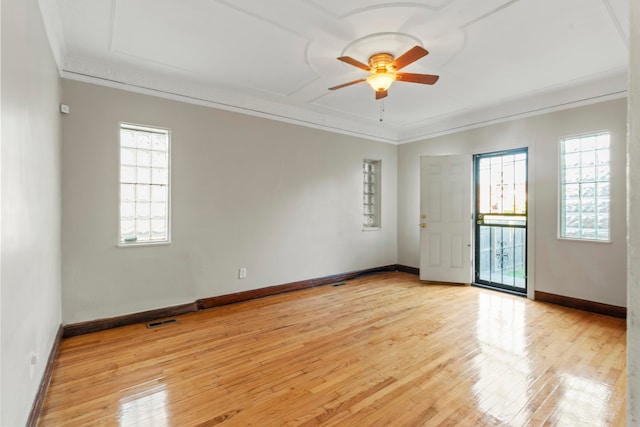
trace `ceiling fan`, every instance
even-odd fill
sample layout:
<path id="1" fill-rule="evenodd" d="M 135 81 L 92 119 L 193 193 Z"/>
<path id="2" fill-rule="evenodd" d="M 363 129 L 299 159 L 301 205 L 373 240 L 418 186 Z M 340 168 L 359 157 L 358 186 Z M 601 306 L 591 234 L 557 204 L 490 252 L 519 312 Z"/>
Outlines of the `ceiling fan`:
<path id="1" fill-rule="evenodd" d="M 329 90 L 335 90 L 365 81 L 376 91 L 376 99 L 380 99 L 386 97 L 388 93 L 388 89 L 394 80 L 400 81 L 433 85 L 440 77 L 436 75 L 405 73 L 397 72 L 403 68 L 428 54 L 427 50 L 417 45 L 395 59 L 391 53 L 376 53 L 369 57 L 367 65 L 355 59 L 348 56 L 339 57 L 336 59 L 371 73 L 369 77 L 353 81 L 329 88 Z"/>

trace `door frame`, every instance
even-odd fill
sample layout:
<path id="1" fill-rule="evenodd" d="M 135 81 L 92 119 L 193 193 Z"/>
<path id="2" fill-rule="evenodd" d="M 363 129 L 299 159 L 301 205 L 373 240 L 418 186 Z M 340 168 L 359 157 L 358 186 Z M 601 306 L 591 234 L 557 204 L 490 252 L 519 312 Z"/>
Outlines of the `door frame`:
<path id="1" fill-rule="evenodd" d="M 507 151 L 512 149 L 527 148 L 529 153 L 528 160 L 528 197 L 529 217 L 527 245 L 527 260 L 529 268 L 528 274 L 527 298 L 531 300 L 535 300 L 536 282 L 535 260 L 536 256 L 535 252 L 537 231 L 536 218 L 536 152 L 536 143 L 535 139 L 527 140 L 526 135 L 524 135 L 517 144 L 504 143 L 498 140 L 496 144 L 478 141 L 472 149 L 474 151 L 463 151 L 453 150 L 446 153 L 449 154 L 469 154 L 471 157 L 476 154 L 483 152 Z M 420 213 L 420 193 L 421 189 L 420 174 L 420 158 L 424 156 L 429 156 L 442 155 L 441 151 L 437 149 L 432 150 L 428 149 L 420 153 L 416 165 L 417 184 L 416 201 L 414 207 L 417 217 Z M 417 255 L 419 260 L 420 254 L 420 228 L 412 222 L 411 228 L 415 230 Z M 553 229 L 548 238 L 557 238 L 556 233 L 556 228 L 552 227 Z M 557 215 L 558 209 L 556 205 L 553 215 L 557 222 Z M 474 263 L 470 268 L 470 275 L 473 275 Z M 415 267 L 419 267 L 419 262 Z M 559 170 L 559 164 L 556 169 Z M 475 263 L 475 259 L 471 262 Z"/>

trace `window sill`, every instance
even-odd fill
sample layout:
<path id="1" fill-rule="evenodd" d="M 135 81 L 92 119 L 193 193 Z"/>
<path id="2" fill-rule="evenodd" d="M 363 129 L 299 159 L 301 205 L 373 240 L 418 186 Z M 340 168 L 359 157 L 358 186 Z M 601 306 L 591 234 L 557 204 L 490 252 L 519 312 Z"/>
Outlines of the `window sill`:
<path id="1" fill-rule="evenodd" d="M 363 227 L 362 230 L 363 232 L 374 231 L 380 231 L 381 229 L 381 227 Z"/>
<path id="2" fill-rule="evenodd" d="M 558 236 L 557 239 L 563 241 L 575 242 L 596 243 L 601 243 L 610 244 L 613 242 L 610 240 L 588 239 L 582 238 L 576 238 L 564 237 Z"/>
<path id="3" fill-rule="evenodd" d="M 170 245 L 172 241 L 147 241 L 143 242 L 119 242 L 116 246 L 122 248 L 129 247 L 142 247 L 155 246 Z"/>

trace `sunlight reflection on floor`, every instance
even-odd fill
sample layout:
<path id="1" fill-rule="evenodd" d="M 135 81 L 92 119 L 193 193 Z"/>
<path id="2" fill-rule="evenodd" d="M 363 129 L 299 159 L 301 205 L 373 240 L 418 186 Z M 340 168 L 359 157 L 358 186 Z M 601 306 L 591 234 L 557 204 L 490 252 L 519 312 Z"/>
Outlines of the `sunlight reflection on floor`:
<path id="1" fill-rule="evenodd" d="M 157 427 L 168 426 L 167 401 L 167 391 L 164 384 L 155 384 L 149 388 L 131 395 L 124 397 L 120 400 L 119 417 L 119 424 L 121 427 L 128 426 L 138 426 L 145 425 Z"/>
<path id="2" fill-rule="evenodd" d="M 480 294 L 479 311 L 476 331 L 481 353 L 475 360 L 479 377 L 473 387 L 478 407 L 485 413 L 504 423 L 515 425 L 525 425 L 530 416 L 530 412 L 527 408 L 529 381 L 531 370 L 525 340 L 526 313 L 525 302 L 495 294 Z"/>
<path id="3" fill-rule="evenodd" d="M 607 414 L 602 412 L 610 398 L 612 393 L 610 389 L 607 385 L 594 380 L 567 374 L 561 374 L 563 381 L 560 387 L 563 391 L 561 398 L 556 409 L 550 418 L 556 426 L 607 426 L 608 423 L 606 418 Z"/>

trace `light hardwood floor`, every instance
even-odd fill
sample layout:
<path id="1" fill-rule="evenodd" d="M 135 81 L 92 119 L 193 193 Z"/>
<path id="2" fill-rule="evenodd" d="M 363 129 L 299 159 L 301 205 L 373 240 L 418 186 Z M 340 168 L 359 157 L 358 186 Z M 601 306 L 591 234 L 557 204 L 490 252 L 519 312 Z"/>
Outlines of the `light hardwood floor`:
<path id="1" fill-rule="evenodd" d="M 39 424 L 45 426 L 119 425 L 126 426 L 315 426 L 623 426 L 625 422 L 626 364 L 625 321 L 528 300 L 498 292 L 471 287 L 423 284 L 411 274 L 389 273 L 352 280 L 341 286 L 325 286 L 179 316 L 177 324 L 151 329 L 137 325 L 64 339 Z"/>

